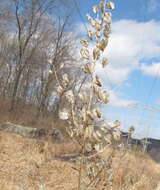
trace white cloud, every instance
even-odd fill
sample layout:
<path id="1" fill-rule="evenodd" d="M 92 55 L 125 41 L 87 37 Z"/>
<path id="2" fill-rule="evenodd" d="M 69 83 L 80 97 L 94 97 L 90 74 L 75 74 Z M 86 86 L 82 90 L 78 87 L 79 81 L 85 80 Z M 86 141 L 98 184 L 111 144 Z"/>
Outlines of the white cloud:
<path id="1" fill-rule="evenodd" d="M 160 58 L 160 35 L 158 35 L 160 32 L 160 22 L 153 21 L 143 22 L 139 22 L 132 20 L 120 20 L 112 24 L 112 32 L 111 36 L 109 40 L 109 45 L 104 55 L 108 57 L 110 61 L 110 66 L 106 67 L 105 71 L 99 68 L 99 72 L 103 75 L 103 78 L 108 77 L 111 82 L 115 84 L 122 83 L 127 80 L 133 70 L 140 69 L 139 64 L 144 60 L 142 59 L 148 60 L 154 58 Z M 83 26 L 79 25 L 78 31 L 84 32 Z"/>
<path id="2" fill-rule="evenodd" d="M 148 59 L 160 57 L 160 36 L 156 34 L 160 31 L 160 23 L 153 21 L 148 22 L 144 23 L 140 23 L 132 20 L 123 20 L 113 23 L 112 28 L 113 32 L 111 36 L 109 45 L 108 50 L 106 54 L 109 58 L 111 64 L 107 72 L 106 68 L 106 72 L 110 79 L 113 83 L 123 82 L 123 81 L 127 80 L 130 74 L 133 70 L 138 68 L 139 63 L 144 59 Z"/>
<path id="3" fill-rule="evenodd" d="M 160 77 L 160 63 L 153 63 L 150 65 L 142 65 L 141 69 L 144 74 L 157 77 Z"/>
<path id="4" fill-rule="evenodd" d="M 120 94 L 113 91 L 110 91 L 110 100 L 109 105 L 117 107 L 128 107 L 135 104 L 137 102 L 130 100 L 126 100 L 125 98 L 121 97 L 121 95 Z"/>

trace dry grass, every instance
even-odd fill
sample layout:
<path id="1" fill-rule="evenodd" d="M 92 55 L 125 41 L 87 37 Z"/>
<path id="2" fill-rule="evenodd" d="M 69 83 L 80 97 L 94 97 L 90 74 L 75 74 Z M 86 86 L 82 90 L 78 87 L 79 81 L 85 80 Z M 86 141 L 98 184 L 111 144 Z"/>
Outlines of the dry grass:
<path id="1" fill-rule="evenodd" d="M 79 152 L 79 147 L 67 139 L 64 143 L 57 144 L 53 144 L 48 141 L 43 141 L 41 140 L 24 138 L 17 135 L 0 132 L 0 189 L 7 190 L 76 190 L 77 188 L 78 172 L 73 169 L 73 167 L 78 167 L 76 163 L 74 164 L 57 160 L 56 159 L 57 155 Z M 113 177 L 113 183 L 112 190 L 159 190 L 158 186 L 160 179 L 160 165 L 152 160 L 147 156 L 140 153 L 130 152 L 121 157 L 118 151 L 115 155 L 112 166 L 114 170 Z M 18 124 L 34 127 L 57 127 L 63 129 L 65 124 L 53 121 L 53 116 L 51 116 L 44 118 L 35 119 L 35 107 L 27 105 L 19 106 L 16 112 L 10 113 L 8 110 L 8 101 L 0 100 L 0 123 L 8 121 Z M 106 158 L 111 150 L 104 152 L 102 156 Z"/>
<path id="2" fill-rule="evenodd" d="M 47 128 L 51 129 L 52 127 L 60 129 L 64 136 L 67 137 L 67 135 L 64 126 L 64 122 L 54 117 L 53 113 L 47 113 L 45 117 L 39 116 L 37 119 L 37 108 L 33 105 L 27 105 L 23 103 L 22 102 L 17 105 L 17 109 L 12 112 L 9 111 L 10 104 L 10 100 L 4 99 L 3 100 L 0 96 L 0 124 L 5 122 L 9 122 L 20 125 L 29 127 L 42 128 Z"/>
<path id="3" fill-rule="evenodd" d="M 31 139 L 23 138 L 17 135 L 0 132 L 0 189 L 7 190 L 20 190 L 24 189 L 29 190 L 76 190 L 77 178 L 77 171 L 73 170 L 72 167 L 77 167 L 76 164 L 69 163 L 60 161 L 55 159 L 55 155 L 58 155 L 66 153 L 72 153 L 77 151 L 77 147 L 71 143 L 59 144 L 52 144 L 49 142 L 39 141 L 35 139 Z M 156 190 L 158 184 L 160 180 L 160 165 L 156 163 L 144 155 L 136 155 L 131 153 L 127 153 L 123 158 L 116 155 L 113 161 L 113 167 L 115 172 L 113 178 L 114 184 L 113 189 L 116 190 L 145 190 Z M 108 155 L 103 154 L 104 157 Z"/>

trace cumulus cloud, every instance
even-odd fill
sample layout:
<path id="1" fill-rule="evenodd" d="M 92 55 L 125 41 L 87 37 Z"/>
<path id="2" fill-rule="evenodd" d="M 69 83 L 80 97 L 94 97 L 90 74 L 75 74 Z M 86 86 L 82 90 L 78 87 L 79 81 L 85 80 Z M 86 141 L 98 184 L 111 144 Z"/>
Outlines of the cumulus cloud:
<path id="1" fill-rule="evenodd" d="M 158 32 L 160 32 L 160 23 L 158 22 L 152 21 L 144 23 L 131 20 L 122 20 L 114 23 L 113 23 L 112 29 L 113 31 L 110 40 L 108 51 L 106 51 L 105 55 L 108 56 L 111 63 L 110 66 L 106 72 L 110 79 L 113 83 L 117 83 L 122 82 L 128 79 L 130 73 L 136 69 L 139 69 L 139 65 L 143 59 L 147 59 L 158 58 L 160 57 L 160 36 L 157 35 Z"/>
<path id="2" fill-rule="evenodd" d="M 109 105 L 117 107 L 129 107 L 136 104 L 137 102 L 136 101 L 128 100 L 122 97 L 121 94 L 114 91 L 110 91 L 109 95 L 110 93 L 110 100 Z"/>
<path id="3" fill-rule="evenodd" d="M 139 65 L 144 59 L 148 62 L 151 59 L 156 58 L 160 58 L 160 35 L 157 34 L 160 32 L 160 22 L 153 21 L 144 22 L 140 22 L 132 20 L 120 20 L 112 23 L 112 32 L 111 36 L 109 40 L 109 45 L 107 49 L 103 55 L 108 57 L 110 61 L 110 65 L 104 71 L 99 67 L 99 71 L 104 77 L 108 77 L 111 82 L 115 84 L 122 83 L 126 81 L 132 72 L 136 69 L 140 69 Z M 84 29 L 83 25 L 79 25 L 78 31 L 84 34 Z"/>
<path id="4" fill-rule="evenodd" d="M 160 63 L 153 63 L 150 65 L 142 65 L 141 69 L 144 74 L 157 77 L 160 77 Z"/>

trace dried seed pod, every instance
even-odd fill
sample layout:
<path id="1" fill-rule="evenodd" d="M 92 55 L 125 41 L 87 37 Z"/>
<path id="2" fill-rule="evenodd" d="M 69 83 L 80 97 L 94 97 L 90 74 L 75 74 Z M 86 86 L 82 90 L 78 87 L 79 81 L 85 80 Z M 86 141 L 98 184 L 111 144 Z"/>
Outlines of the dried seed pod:
<path id="1" fill-rule="evenodd" d="M 94 60 L 98 60 L 100 57 L 100 50 L 96 48 L 94 48 L 93 53 L 93 58 Z"/>
<path id="2" fill-rule="evenodd" d="M 104 126 L 104 125 L 100 127 L 101 131 L 105 132 L 104 133 L 108 132 L 109 128 L 108 130 L 108 126 Z"/>
<path id="3" fill-rule="evenodd" d="M 100 152 L 101 151 L 101 147 L 100 144 L 95 144 L 95 146 L 94 147 L 97 152 Z"/>
<path id="4" fill-rule="evenodd" d="M 119 120 L 116 120 L 112 125 L 111 127 L 114 128 L 118 128 L 121 124 Z"/>
<path id="5" fill-rule="evenodd" d="M 66 73 L 62 75 L 62 82 L 65 87 L 68 86 L 69 82 L 69 80 L 68 73 L 67 75 Z"/>
<path id="6" fill-rule="evenodd" d="M 107 7 L 112 10 L 115 9 L 115 4 L 113 2 L 109 1 L 107 4 Z"/>
<path id="7" fill-rule="evenodd" d="M 107 24 L 111 24 L 112 22 L 112 14 L 110 12 L 106 12 L 105 14 L 104 12 L 103 21 Z"/>
<path id="8" fill-rule="evenodd" d="M 95 132 L 98 137 L 102 139 L 102 135 L 99 130 L 96 130 Z"/>
<path id="9" fill-rule="evenodd" d="M 104 139 L 108 144 L 112 144 L 112 135 L 110 134 L 106 134 L 104 137 Z"/>
<path id="10" fill-rule="evenodd" d="M 87 20 L 90 22 L 93 18 L 88 14 L 86 14 Z"/>
<path id="11" fill-rule="evenodd" d="M 90 20 L 91 26 L 96 28 L 97 22 L 96 24 L 96 20 L 92 19 Z M 97 25 L 97 27 L 98 27 L 98 26 Z"/>
<path id="12" fill-rule="evenodd" d="M 86 14 L 86 16 L 88 20 L 94 28 L 96 21 L 88 14 Z"/>
<path id="13" fill-rule="evenodd" d="M 99 31 L 102 29 L 101 21 L 99 20 L 95 20 L 93 25 L 91 26 L 95 27 L 96 30 Z"/>
<path id="14" fill-rule="evenodd" d="M 91 138 L 93 131 L 93 126 L 90 125 L 86 127 L 84 137 L 87 138 Z"/>
<path id="15" fill-rule="evenodd" d="M 88 63 L 82 68 L 85 73 L 93 74 L 92 73 L 94 72 L 95 68 L 94 64 L 92 63 Z"/>
<path id="16" fill-rule="evenodd" d="M 102 66 L 103 68 L 107 66 L 106 65 L 110 64 L 109 63 L 108 59 L 107 58 L 103 58 L 102 62 Z"/>
<path id="17" fill-rule="evenodd" d="M 89 96 L 84 92 L 80 92 L 82 93 L 79 93 L 78 97 L 79 97 L 81 101 L 85 104 L 89 102 Z"/>
<path id="18" fill-rule="evenodd" d="M 89 51 L 86 49 L 81 49 L 80 53 L 81 53 L 82 58 L 87 59 L 89 59 Z"/>
<path id="19" fill-rule="evenodd" d="M 81 114 L 83 121 L 87 121 L 86 110 L 86 108 L 84 106 L 81 111 Z"/>
<path id="20" fill-rule="evenodd" d="M 61 120 L 65 120 L 69 119 L 69 110 L 65 108 L 63 110 L 59 112 L 59 117 Z"/>
<path id="21" fill-rule="evenodd" d="M 61 63 L 59 67 L 59 69 L 62 69 L 64 67 L 64 63 Z"/>
<path id="22" fill-rule="evenodd" d="M 88 47 L 89 44 L 87 40 L 85 39 L 81 39 L 80 43 L 85 47 Z"/>
<path id="23" fill-rule="evenodd" d="M 74 132 L 71 127 L 67 127 L 66 130 L 70 137 L 72 138 L 74 136 Z"/>
<path id="24" fill-rule="evenodd" d="M 108 44 L 108 39 L 103 39 L 97 43 L 96 47 L 102 51 L 104 51 Z"/>
<path id="25" fill-rule="evenodd" d="M 113 134 L 114 140 L 119 141 L 121 140 L 121 134 L 120 130 L 115 130 L 117 131 L 113 131 Z"/>
<path id="26" fill-rule="evenodd" d="M 52 59 L 49 59 L 48 62 L 48 64 L 52 65 Z"/>
<path id="27" fill-rule="evenodd" d="M 77 136 L 83 136 L 84 134 L 84 129 L 83 125 L 78 125 L 77 135 L 78 134 Z"/>
<path id="28" fill-rule="evenodd" d="M 103 32 L 104 37 L 106 37 L 108 39 L 111 32 L 111 28 L 110 25 L 106 24 L 104 29 Z"/>
<path id="29" fill-rule="evenodd" d="M 96 5 L 92 7 L 92 11 L 96 14 L 98 14 L 99 9 L 98 5 Z"/>
<path id="30" fill-rule="evenodd" d="M 100 4 L 99 5 L 101 9 L 102 13 L 105 13 L 106 9 L 105 2 L 104 1 L 100 1 Z"/>
<path id="31" fill-rule="evenodd" d="M 97 31 L 96 30 L 95 35 L 96 38 L 100 38 L 101 35 L 99 31 Z"/>
<path id="32" fill-rule="evenodd" d="M 94 116 L 98 118 L 101 118 L 102 114 L 101 113 L 98 109 L 93 109 L 93 111 L 92 111 Z"/>
<path id="33" fill-rule="evenodd" d="M 96 142 L 101 142 L 101 137 L 99 137 L 95 131 L 93 131 L 92 136 L 92 137 L 95 143 Z"/>
<path id="34" fill-rule="evenodd" d="M 54 73 L 53 72 L 52 70 L 49 70 L 49 73 L 50 75 Z"/>
<path id="35" fill-rule="evenodd" d="M 66 98 L 69 103 L 73 104 L 74 102 L 74 95 L 72 90 L 70 90 L 66 92 L 65 95 Z"/>
<path id="36" fill-rule="evenodd" d="M 87 111 L 86 114 L 86 120 L 89 121 L 90 120 L 94 120 L 94 116 L 92 112 L 91 111 Z"/>
<path id="37" fill-rule="evenodd" d="M 57 88 L 57 91 L 59 94 L 63 94 L 64 92 L 64 91 L 63 87 L 59 85 Z"/>
<path id="38" fill-rule="evenodd" d="M 93 32 L 89 31 L 88 30 L 87 35 L 91 41 L 92 39 L 93 41 L 94 36 Z"/>
<path id="39" fill-rule="evenodd" d="M 102 83 L 97 75 L 96 75 L 94 79 L 94 84 L 95 84 L 100 87 L 102 86 Z"/>
<path id="40" fill-rule="evenodd" d="M 106 91 L 99 90 L 98 93 L 98 98 L 105 103 L 108 103 L 109 99 L 109 96 L 106 92 Z"/>
<path id="41" fill-rule="evenodd" d="M 98 87 L 94 85 L 93 87 L 93 91 L 97 96 L 97 94 L 99 90 L 99 88 Z"/>

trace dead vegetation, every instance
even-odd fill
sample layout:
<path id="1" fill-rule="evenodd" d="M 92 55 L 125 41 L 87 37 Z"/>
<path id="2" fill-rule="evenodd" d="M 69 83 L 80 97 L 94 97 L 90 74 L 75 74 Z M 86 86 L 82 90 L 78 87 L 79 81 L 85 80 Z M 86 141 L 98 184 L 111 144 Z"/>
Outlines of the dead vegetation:
<path id="1" fill-rule="evenodd" d="M 38 190 L 42 189 L 45 190 L 77 190 L 77 184 L 78 172 L 74 169 L 77 168 L 77 164 L 58 160 L 57 161 L 55 157 L 58 155 L 73 153 L 77 152 L 77 147 L 73 143 L 51 144 L 50 142 L 24 138 L 17 135 L 7 133 L 3 132 L 0 132 L 0 189 L 9 190 L 23 190 L 21 189 Z M 146 156 L 139 153 L 136 154 L 132 153 L 128 153 L 122 158 L 117 153 L 114 158 L 112 164 L 114 169 L 113 180 L 114 181 L 112 189 L 117 190 L 134 190 L 156 190 L 160 179 L 160 165 L 156 163 Z M 107 152 L 102 155 L 107 156 Z"/>

